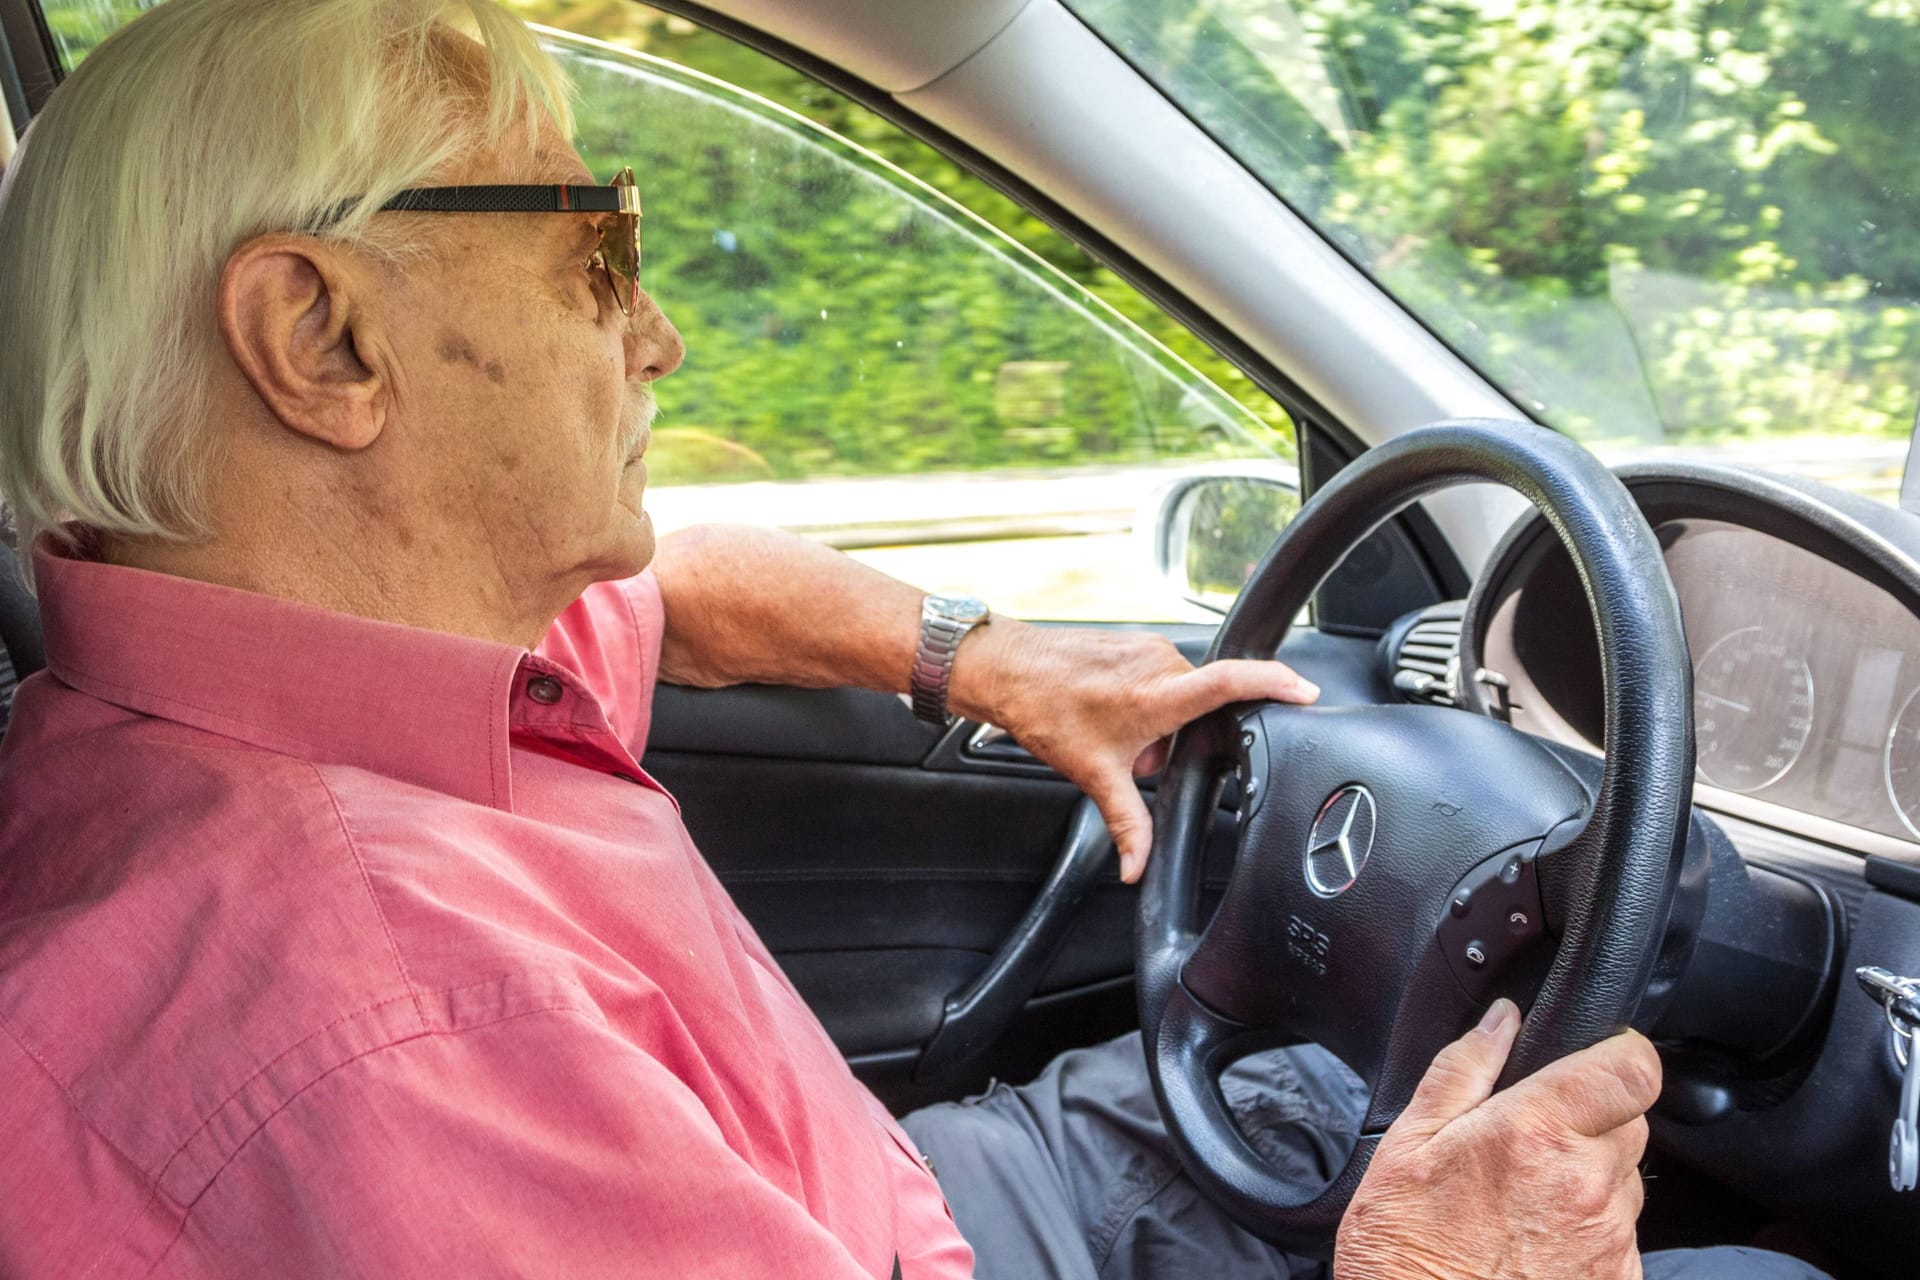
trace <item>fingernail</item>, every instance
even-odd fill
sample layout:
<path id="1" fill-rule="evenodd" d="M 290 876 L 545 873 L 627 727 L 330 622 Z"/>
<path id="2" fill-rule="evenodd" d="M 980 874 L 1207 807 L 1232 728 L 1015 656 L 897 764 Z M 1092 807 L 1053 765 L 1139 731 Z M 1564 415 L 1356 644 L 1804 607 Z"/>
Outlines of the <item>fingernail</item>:
<path id="1" fill-rule="evenodd" d="M 1496 1000 L 1488 1009 L 1475 1029 L 1484 1034 L 1491 1035 L 1503 1030 L 1510 1017 L 1517 1014 L 1517 1007 L 1509 1000 L 1503 997 Z"/>
<path id="2" fill-rule="evenodd" d="M 1131 884 L 1139 879 L 1143 869 L 1143 857 L 1136 853 L 1130 853 L 1123 856 L 1121 860 L 1121 877 L 1123 882 Z"/>
<path id="3" fill-rule="evenodd" d="M 1321 692 L 1319 686 L 1301 677 L 1297 682 L 1297 690 L 1304 699 L 1308 701 L 1317 700 Z"/>

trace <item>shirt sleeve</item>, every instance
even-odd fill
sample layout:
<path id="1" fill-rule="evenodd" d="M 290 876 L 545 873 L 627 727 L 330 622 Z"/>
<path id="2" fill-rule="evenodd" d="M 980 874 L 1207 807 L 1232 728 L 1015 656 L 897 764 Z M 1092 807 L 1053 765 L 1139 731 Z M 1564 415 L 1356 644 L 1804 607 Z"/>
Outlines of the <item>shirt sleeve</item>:
<path id="1" fill-rule="evenodd" d="M 500 1276 L 608 1277 L 803 1276 L 831 1280 L 890 1275 L 894 1245 L 876 1221 L 864 1241 L 843 1242 L 732 1149 L 695 1096 L 659 1062 L 602 1029 L 588 1014 L 565 1011 L 526 1014 L 458 1033 L 424 1035 L 378 1050 L 322 1078 L 270 1118 L 191 1207 L 181 1234 L 154 1274 L 171 1277 L 271 1275 L 288 1280 L 359 1275 L 415 1280 Z"/>
<path id="2" fill-rule="evenodd" d="M 650 570 L 628 579 L 594 584 L 560 615 L 534 651 L 568 668 L 583 681 L 608 714 L 612 726 L 635 759 L 644 757 L 664 633 L 664 610 L 658 584 Z"/>

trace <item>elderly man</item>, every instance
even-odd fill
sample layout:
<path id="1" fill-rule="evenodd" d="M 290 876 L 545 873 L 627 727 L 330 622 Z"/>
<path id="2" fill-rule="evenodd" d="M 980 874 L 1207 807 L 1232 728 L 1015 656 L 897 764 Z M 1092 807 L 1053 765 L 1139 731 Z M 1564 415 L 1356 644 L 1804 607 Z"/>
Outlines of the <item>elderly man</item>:
<path id="1" fill-rule="evenodd" d="M 0 474 L 42 602 L 51 671 L 21 687 L 0 770 L 0 1271 L 9 1276 L 952 1276 L 987 1275 L 1314 1274 L 1326 1264 L 1283 1257 L 1228 1224 L 1167 1164 L 1135 1040 L 1070 1054 L 1030 1086 L 908 1117 L 944 1176 L 859 1084 L 690 844 L 673 801 L 639 767 L 655 678 L 707 686 L 747 680 L 902 691 L 1005 726 L 1099 801 L 1133 880 L 1151 841 L 1132 771 L 1186 720 L 1233 699 L 1312 699 L 1313 688 L 1275 662 L 1188 666 L 1164 641 L 935 617 L 920 593 L 804 542 L 747 530 L 703 530 L 655 543 L 642 503 L 653 383 L 680 363 L 682 340 L 638 283 L 638 243 L 624 182 L 596 190 L 568 141 L 564 87 L 522 28 L 483 0 L 173 0 L 104 45 L 48 104 L 0 199 Z M 1356 1195 L 1332 1267 L 1340 1277 L 1637 1275 L 1638 1161 L 1660 1069 L 1649 1044 L 1628 1033 L 1491 1094 L 1519 1017 L 1505 1002 L 1438 1059 Z M 1360 1087 L 1323 1053 L 1268 1054 L 1235 1077 L 1250 1128 L 1310 1180 L 1350 1145 Z M 1784 1261 L 1692 1255 L 1648 1266 L 1663 1274 L 1801 1274 Z"/>

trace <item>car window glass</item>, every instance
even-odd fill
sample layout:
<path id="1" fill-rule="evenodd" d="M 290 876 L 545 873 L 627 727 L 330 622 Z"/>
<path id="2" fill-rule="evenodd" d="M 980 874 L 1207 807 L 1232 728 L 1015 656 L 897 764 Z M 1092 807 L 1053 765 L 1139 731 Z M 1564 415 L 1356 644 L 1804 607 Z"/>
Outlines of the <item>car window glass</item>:
<path id="1" fill-rule="evenodd" d="M 1871 0 L 1674 0 L 1067 0 L 1067 4 L 1322 233 L 1533 414 L 1615 459 L 1687 452 L 1791 472 L 1893 500 L 1920 393 L 1920 109 L 1920 6 Z"/>
<path id="2" fill-rule="evenodd" d="M 599 176 L 633 165 L 645 198 L 643 283 L 688 339 L 684 366 L 661 384 L 647 502 L 662 531 L 713 519 L 776 525 L 816 538 L 924 588 L 982 595 L 1001 611 L 1033 617 L 1149 621 L 1207 619 L 1154 564 L 1152 529 L 1163 493 L 1194 471 L 1257 472 L 1277 493 L 1264 509 L 1291 513 L 1294 441 L 1288 416 L 1238 372 L 1067 241 L 921 143 L 762 55 L 638 5 L 516 0 L 516 12 L 574 28 L 544 36 L 576 83 L 577 145 Z M 77 58 L 137 6 L 55 1 L 69 58 Z M 1015 236 L 995 228 L 951 195 L 996 216 Z M 741 86 L 741 81 L 778 93 L 798 111 Z M 1216 572 L 1205 585 L 1209 602 L 1224 600 Z"/>

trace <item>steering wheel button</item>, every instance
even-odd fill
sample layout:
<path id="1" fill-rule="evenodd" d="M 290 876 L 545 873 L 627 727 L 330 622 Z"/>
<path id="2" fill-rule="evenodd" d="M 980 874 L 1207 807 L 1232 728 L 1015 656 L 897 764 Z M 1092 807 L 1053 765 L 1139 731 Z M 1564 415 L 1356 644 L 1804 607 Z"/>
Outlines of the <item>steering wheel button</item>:
<path id="1" fill-rule="evenodd" d="M 1470 997 L 1483 1002 L 1491 997 L 1496 982 L 1523 988 L 1534 976 L 1544 935 L 1533 845 L 1510 848 L 1483 860 L 1454 884 L 1436 926 L 1437 939 L 1448 964 Z"/>
<path id="2" fill-rule="evenodd" d="M 1238 773 L 1242 798 L 1241 817 L 1243 821 L 1251 819 L 1261 807 L 1267 789 L 1264 784 L 1268 777 L 1269 759 L 1265 734 L 1253 720 L 1242 721 L 1240 742 L 1243 753 Z"/>

